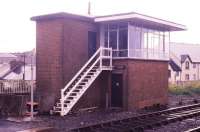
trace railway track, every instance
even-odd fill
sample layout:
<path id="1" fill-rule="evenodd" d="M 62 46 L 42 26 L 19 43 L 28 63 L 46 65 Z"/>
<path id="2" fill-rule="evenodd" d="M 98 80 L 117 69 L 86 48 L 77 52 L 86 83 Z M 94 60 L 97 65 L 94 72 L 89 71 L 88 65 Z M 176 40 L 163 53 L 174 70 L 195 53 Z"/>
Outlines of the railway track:
<path id="1" fill-rule="evenodd" d="M 152 128 L 164 125 L 178 121 L 185 120 L 183 119 L 191 118 L 196 116 L 200 116 L 200 103 L 196 104 L 184 106 L 179 107 L 171 108 L 165 110 L 153 112 L 147 114 L 143 114 L 136 116 L 122 117 L 124 118 L 109 120 L 111 121 L 106 121 L 99 123 L 94 123 L 82 126 L 78 128 L 73 129 L 70 131 L 77 132 L 142 132 L 146 129 L 152 129 Z"/>
<path id="2" fill-rule="evenodd" d="M 190 129 L 184 132 L 200 132 L 200 127 L 195 127 L 197 128 Z"/>

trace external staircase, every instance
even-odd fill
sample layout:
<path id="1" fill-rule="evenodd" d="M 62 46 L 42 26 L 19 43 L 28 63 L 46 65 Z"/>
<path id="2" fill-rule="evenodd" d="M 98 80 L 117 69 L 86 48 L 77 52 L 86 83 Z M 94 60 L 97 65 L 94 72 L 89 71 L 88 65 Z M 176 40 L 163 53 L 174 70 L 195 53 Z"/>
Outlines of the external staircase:
<path id="1" fill-rule="evenodd" d="M 62 116 L 67 115 L 73 107 L 78 101 L 81 97 L 87 90 L 90 86 L 101 73 L 102 71 L 107 70 L 112 70 L 112 50 L 113 49 L 109 48 L 100 47 L 95 53 L 85 64 L 71 80 L 62 90 L 61 88 L 61 97 L 54 107 L 52 112 L 54 113 L 58 113 Z"/>

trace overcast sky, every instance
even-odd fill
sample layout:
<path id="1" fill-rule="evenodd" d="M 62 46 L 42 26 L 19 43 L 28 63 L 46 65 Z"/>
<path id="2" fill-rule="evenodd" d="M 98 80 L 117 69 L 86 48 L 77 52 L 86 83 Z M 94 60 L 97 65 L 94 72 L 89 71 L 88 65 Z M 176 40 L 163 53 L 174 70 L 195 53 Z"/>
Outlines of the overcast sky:
<path id="1" fill-rule="evenodd" d="M 87 13 L 88 0 L 0 0 L 0 19 L 1 17 L 0 26 L 0 52 L 16 52 L 30 50 L 35 47 L 35 22 L 30 21 L 30 17 L 38 15 L 59 12 L 66 12 L 86 15 Z M 200 25 L 200 0 L 90 0 L 92 4 L 91 5 L 91 11 L 93 15 L 103 15 L 117 13 L 132 12 L 136 12 L 160 18 L 182 24 L 186 25 L 188 30 L 184 32 L 176 32 L 171 35 L 171 41 L 189 43 L 200 43 L 200 37 L 199 33 Z"/>

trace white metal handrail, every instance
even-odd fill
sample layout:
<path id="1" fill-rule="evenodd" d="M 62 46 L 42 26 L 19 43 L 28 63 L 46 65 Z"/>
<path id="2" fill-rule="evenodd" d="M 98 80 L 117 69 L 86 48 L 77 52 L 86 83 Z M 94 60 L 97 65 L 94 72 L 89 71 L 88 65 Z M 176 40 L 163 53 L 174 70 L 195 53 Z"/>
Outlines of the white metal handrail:
<path id="1" fill-rule="evenodd" d="M 61 89 L 62 92 L 66 91 L 67 88 L 71 85 L 72 85 L 72 84 L 75 80 L 84 70 L 88 65 L 97 55 L 100 51 L 100 47 L 96 52 L 87 62 L 78 72 L 72 79 L 73 80 L 69 80 L 71 81 L 63 88 L 65 89 Z"/>
<path id="2" fill-rule="evenodd" d="M 113 57 L 116 58 L 125 57 L 134 58 L 149 59 L 155 59 L 168 60 L 169 58 L 169 54 L 163 51 L 158 50 L 154 49 L 140 48 L 142 49 L 131 49 L 127 50 L 129 49 L 112 50 L 114 54 Z"/>
<path id="3" fill-rule="evenodd" d="M 65 100 L 77 86 L 85 77 L 93 67 L 97 64 L 100 59 L 100 57 L 97 59 L 96 60 L 89 69 L 85 72 L 83 76 L 81 76 L 81 77 L 78 81 L 73 87 L 74 88 L 71 88 L 69 92 L 68 91 L 66 95 L 63 93 L 62 93 L 64 96 L 63 100 L 64 99 Z"/>
<path id="4" fill-rule="evenodd" d="M 95 53 L 86 63 L 78 72 L 72 79 L 73 80 L 69 80 L 71 81 L 66 85 L 64 89 L 61 89 L 62 92 L 66 91 L 69 86 L 72 85 L 72 84 L 76 79 L 85 69 L 92 61 L 101 51 L 102 53 L 102 50 L 106 50 L 111 51 L 113 50 L 110 48 L 100 47 Z M 109 53 L 111 54 L 110 57 L 112 54 L 112 52 Z"/>
<path id="5" fill-rule="evenodd" d="M 77 73 L 67 85 L 62 89 L 61 90 L 61 100 L 60 98 L 61 106 L 61 111 L 64 112 L 64 102 L 67 98 L 78 85 L 96 65 L 97 66 L 99 67 L 96 69 L 101 71 L 104 64 L 103 63 L 103 59 L 109 59 L 110 62 L 108 66 L 111 67 L 112 67 L 112 49 L 110 48 L 100 47 L 95 53 L 86 63 Z M 79 76 L 80 78 L 74 85 L 73 87 L 72 85 Z M 81 76 L 80 76 L 83 72 L 84 74 Z M 66 91 L 69 89 L 69 90 L 67 93 Z M 86 69 L 87 68 L 89 69 Z"/>

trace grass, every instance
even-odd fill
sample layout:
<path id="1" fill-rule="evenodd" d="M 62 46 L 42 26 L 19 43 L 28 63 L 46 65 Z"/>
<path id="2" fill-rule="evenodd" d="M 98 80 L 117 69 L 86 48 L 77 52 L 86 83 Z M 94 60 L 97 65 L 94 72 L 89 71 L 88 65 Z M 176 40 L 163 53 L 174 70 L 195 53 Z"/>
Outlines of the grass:
<path id="1" fill-rule="evenodd" d="M 169 87 L 169 91 L 171 94 L 180 95 L 186 95 L 199 94 L 200 96 L 200 82 L 188 82 L 190 83 L 185 83 L 181 85 L 181 84 L 178 85 L 174 84 L 170 84 Z"/>

